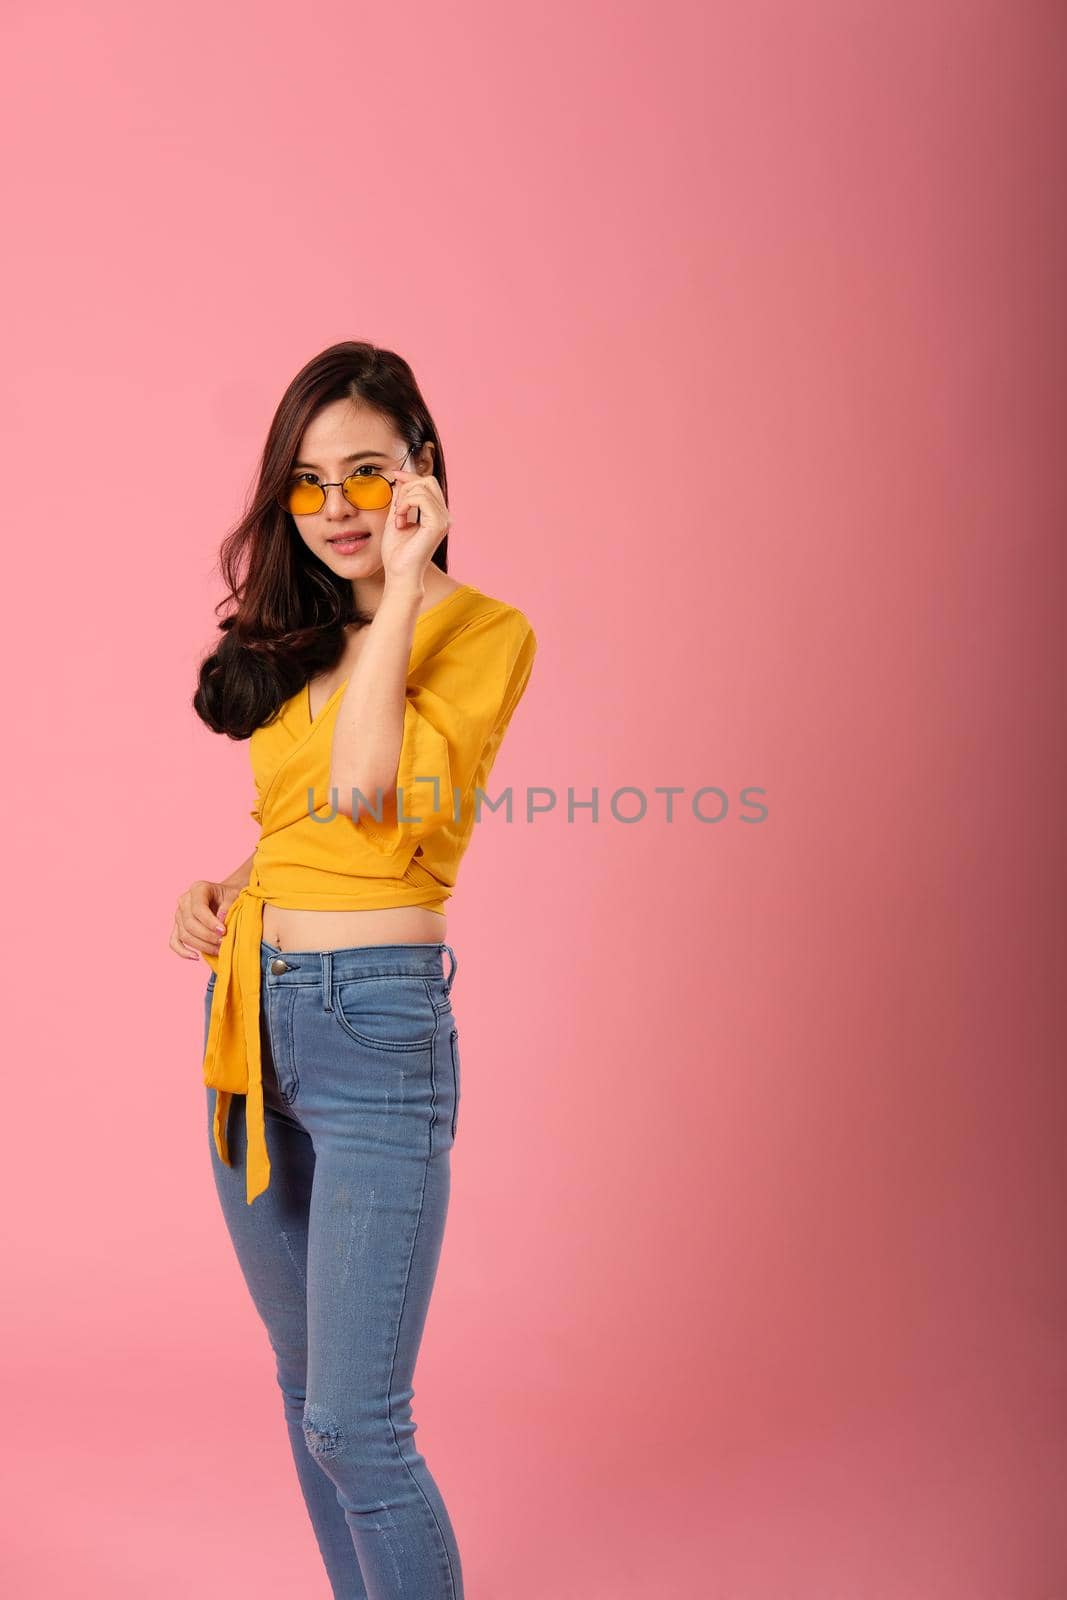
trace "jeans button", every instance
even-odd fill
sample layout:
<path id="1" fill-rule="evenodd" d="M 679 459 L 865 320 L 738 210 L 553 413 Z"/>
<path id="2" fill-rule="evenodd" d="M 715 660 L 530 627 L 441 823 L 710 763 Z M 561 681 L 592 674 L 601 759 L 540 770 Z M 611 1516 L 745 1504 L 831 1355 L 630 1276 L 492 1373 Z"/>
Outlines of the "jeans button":
<path id="1" fill-rule="evenodd" d="M 285 971 L 289 970 L 288 963 L 281 958 L 272 958 L 269 965 L 270 972 L 274 975 L 279 975 Z"/>

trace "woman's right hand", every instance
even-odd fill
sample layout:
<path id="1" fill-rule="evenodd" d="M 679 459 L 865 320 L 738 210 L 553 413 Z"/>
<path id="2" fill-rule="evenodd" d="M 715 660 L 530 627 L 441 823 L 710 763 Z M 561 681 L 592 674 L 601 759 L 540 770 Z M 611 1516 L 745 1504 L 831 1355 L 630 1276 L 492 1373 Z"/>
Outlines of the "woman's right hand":
<path id="1" fill-rule="evenodd" d="M 387 510 L 381 536 L 381 554 L 387 589 L 392 584 L 423 583 L 434 552 L 452 526 L 452 520 L 439 481 L 431 474 L 399 471 L 394 473 L 393 498 Z"/>
<path id="2" fill-rule="evenodd" d="M 225 915 L 240 891 L 235 885 L 198 879 L 179 897 L 170 944 L 171 949 L 182 958 L 193 960 L 201 959 L 198 952 L 217 956 L 225 926 Z"/>

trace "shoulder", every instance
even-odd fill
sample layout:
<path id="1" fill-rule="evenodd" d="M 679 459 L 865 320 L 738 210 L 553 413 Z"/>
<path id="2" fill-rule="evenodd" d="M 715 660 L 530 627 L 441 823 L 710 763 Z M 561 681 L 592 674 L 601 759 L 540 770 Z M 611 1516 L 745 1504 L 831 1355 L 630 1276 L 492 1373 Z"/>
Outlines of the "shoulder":
<path id="1" fill-rule="evenodd" d="M 467 583 L 448 610 L 450 614 L 449 637 L 469 645 L 479 639 L 489 641 L 507 640 L 515 647 L 536 647 L 536 635 L 530 619 L 519 606 Z"/>

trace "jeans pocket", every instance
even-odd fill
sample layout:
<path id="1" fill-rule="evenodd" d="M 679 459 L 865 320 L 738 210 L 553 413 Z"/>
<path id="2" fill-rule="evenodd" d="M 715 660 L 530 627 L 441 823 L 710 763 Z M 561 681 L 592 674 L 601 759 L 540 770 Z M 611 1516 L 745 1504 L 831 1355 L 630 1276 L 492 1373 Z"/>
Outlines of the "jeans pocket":
<path id="1" fill-rule="evenodd" d="M 407 973 L 338 980 L 333 993 L 333 1014 L 340 1026 L 360 1043 L 384 1051 L 400 1051 L 425 1048 L 432 1043 L 438 1024 L 438 1014 L 428 982 L 420 976 Z"/>

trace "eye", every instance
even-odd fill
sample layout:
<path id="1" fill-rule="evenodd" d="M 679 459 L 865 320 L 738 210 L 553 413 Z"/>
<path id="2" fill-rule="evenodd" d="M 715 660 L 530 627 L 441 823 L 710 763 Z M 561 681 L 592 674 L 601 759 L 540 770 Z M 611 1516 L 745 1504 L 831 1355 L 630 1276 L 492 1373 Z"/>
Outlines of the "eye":
<path id="1" fill-rule="evenodd" d="M 369 464 L 365 464 L 356 468 L 350 476 L 366 475 L 367 476 L 379 474 L 380 469 L 376 466 Z"/>
<path id="2" fill-rule="evenodd" d="M 309 473 L 302 473 L 293 476 L 290 481 L 293 483 L 308 482 L 318 482 L 317 475 Z"/>

